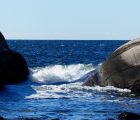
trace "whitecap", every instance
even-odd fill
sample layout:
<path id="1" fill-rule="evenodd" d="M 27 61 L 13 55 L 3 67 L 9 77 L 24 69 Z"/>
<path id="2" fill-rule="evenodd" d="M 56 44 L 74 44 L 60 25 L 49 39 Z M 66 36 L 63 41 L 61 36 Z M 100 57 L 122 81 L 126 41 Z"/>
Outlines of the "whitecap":
<path id="1" fill-rule="evenodd" d="M 73 98 L 77 97 L 79 98 L 84 97 L 84 98 L 96 96 L 97 95 L 95 94 L 100 92 L 101 93 L 103 92 L 103 100 L 106 95 L 104 93 L 109 93 L 107 92 L 113 93 L 111 92 L 124 93 L 128 93 L 132 92 L 128 89 L 122 89 L 111 86 L 102 87 L 98 86 L 93 87 L 83 86 L 82 87 L 82 83 L 78 82 L 74 83 L 58 85 L 46 85 L 36 86 L 32 86 L 32 87 L 36 92 L 36 93 L 29 96 L 26 96 L 27 99 L 33 99 L 50 98 Z M 96 97 L 94 98 L 102 99 L 100 95 L 100 98 Z M 98 95 L 100 94 L 97 94 Z"/>
<path id="2" fill-rule="evenodd" d="M 38 82 L 45 83 L 65 82 L 71 82 L 77 80 L 81 78 L 86 74 L 91 71 L 95 69 L 92 64 L 75 64 L 71 65 L 61 65 L 47 66 L 42 68 L 38 68 L 32 69 L 31 68 L 32 74 L 31 76 L 33 80 Z"/>

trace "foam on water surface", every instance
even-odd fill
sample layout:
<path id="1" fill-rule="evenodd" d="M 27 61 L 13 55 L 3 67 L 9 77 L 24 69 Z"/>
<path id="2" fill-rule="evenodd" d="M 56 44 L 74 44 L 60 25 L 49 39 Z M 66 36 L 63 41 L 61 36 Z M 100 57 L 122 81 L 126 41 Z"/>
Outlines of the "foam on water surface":
<path id="1" fill-rule="evenodd" d="M 36 86 L 32 85 L 32 88 L 37 92 L 34 94 L 32 94 L 28 96 L 26 96 L 26 99 L 40 99 L 44 98 L 42 99 L 51 98 L 78 98 L 76 97 L 83 98 L 96 96 L 97 92 L 99 94 L 100 92 L 103 96 L 103 93 L 106 97 L 106 94 L 110 94 L 111 95 L 113 93 L 118 93 L 116 94 L 125 93 L 130 93 L 131 91 L 127 89 L 124 89 L 116 88 L 112 86 L 100 87 L 101 86 L 90 87 L 86 86 L 82 86 L 82 82 L 76 82 L 74 83 L 58 85 L 46 85 Z M 96 97 L 94 97 L 98 99 L 100 98 Z"/>
<path id="2" fill-rule="evenodd" d="M 92 97 L 96 95 L 100 95 L 99 93 L 103 94 L 122 93 L 130 93 L 131 91 L 127 89 L 124 89 L 116 88 L 112 86 L 101 87 L 99 86 L 92 87 L 86 86 L 82 86 L 83 82 L 85 82 L 81 80 L 85 80 L 88 75 L 88 73 L 94 70 L 96 68 L 91 64 L 75 64 L 71 65 L 60 65 L 48 66 L 41 68 L 30 69 L 32 70 L 32 72 L 30 76 L 30 80 L 29 80 L 25 83 L 18 85 L 12 85 L 8 86 L 8 92 L 14 94 L 23 98 L 23 97 L 27 99 L 43 99 L 50 98 L 48 99 L 55 98 L 78 98 L 76 97 L 83 98 Z M 100 98 L 96 96 L 97 100 Z M 24 88 L 24 93 L 23 91 Z"/>
<path id="3" fill-rule="evenodd" d="M 30 78 L 24 83 L 16 85 L 8 85 L 5 91 L 1 92 L 0 99 L 0 105 L 1 109 L 0 111 L 0 115 L 8 119 L 22 118 L 32 118 L 47 119 L 49 120 L 59 118 L 57 119 L 65 120 L 69 119 L 74 120 L 79 120 L 83 119 L 92 120 L 96 120 L 115 119 L 121 111 L 128 111 L 138 113 L 140 113 L 140 98 L 132 95 L 130 95 L 130 90 L 124 89 L 119 89 L 112 86 L 102 87 L 97 86 L 95 87 L 80 86 L 86 78 L 89 72 L 94 70 L 97 65 L 102 62 L 118 47 L 127 41 L 23 41 L 19 41 L 9 41 L 10 45 L 12 49 L 20 52 L 26 59 L 31 71 Z"/>

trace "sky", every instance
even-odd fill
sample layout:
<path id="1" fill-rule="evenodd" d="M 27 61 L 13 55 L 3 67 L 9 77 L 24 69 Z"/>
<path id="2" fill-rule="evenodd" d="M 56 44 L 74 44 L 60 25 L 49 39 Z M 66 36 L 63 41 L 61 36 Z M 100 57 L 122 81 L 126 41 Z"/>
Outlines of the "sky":
<path id="1" fill-rule="evenodd" d="M 0 0 L 0 30 L 4 35 L 8 39 L 51 39 L 82 40 L 82 39 L 87 40 L 116 40 L 121 39 L 128 40 L 140 37 L 140 0 Z"/>

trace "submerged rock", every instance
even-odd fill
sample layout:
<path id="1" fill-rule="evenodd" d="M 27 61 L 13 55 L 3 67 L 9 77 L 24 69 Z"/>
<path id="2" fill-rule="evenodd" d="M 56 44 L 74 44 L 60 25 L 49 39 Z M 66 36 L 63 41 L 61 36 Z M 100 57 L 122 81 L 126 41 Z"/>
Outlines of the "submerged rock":
<path id="1" fill-rule="evenodd" d="M 8 84 L 13 84 L 22 82 L 27 79 L 27 78 L 29 74 L 28 66 L 25 60 L 21 54 L 17 52 L 10 50 L 7 44 L 5 39 L 2 34 L 1 32 L 0 34 L 0 83 L 7 85 Z"/>
<path id="2" fill-rule="evenodd" d="M 134 113 L 128 112 L 122 112 L 118 117 L 119 120 L 140 120 L 140 115 Z"/>
<path id="3" fill-rule="evenodd" d="M 140 92 L 140 39 L 135 39 L 123 45 L 113 52 L 113 54 L 96 70 L 92 72 L 94 73 L 90 76 L 88 78 L 83 85 L 92 86 L 98 85 L 103 86 L 109 86 L 107 85 L 114 86 L 120 88 L 127 88 L 132 90 L 133 92 L 138 93 Z"/>

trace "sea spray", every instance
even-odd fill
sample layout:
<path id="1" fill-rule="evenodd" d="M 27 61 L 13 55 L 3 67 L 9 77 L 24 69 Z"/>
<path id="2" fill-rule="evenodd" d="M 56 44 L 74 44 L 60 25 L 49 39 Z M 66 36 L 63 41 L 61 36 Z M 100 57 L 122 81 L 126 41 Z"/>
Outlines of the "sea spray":
<path id="1" fill-rule="evenodd" d="M 32 75 L 31 75 L 33 80 L 37 82 L 45 83 L 64 82 L 70 82 L 75 81 L 81 78 L 89 72 L 95 69 L 92 64 L 74 64 L 70 65 L 61 65 L 47 66 L 42 68 L 38 68 L 32 69 Z"/>

